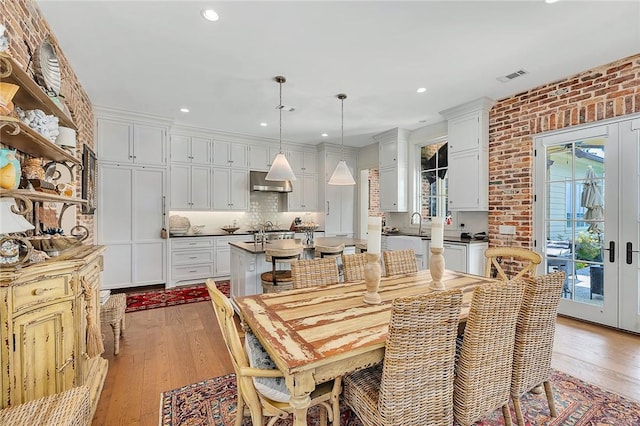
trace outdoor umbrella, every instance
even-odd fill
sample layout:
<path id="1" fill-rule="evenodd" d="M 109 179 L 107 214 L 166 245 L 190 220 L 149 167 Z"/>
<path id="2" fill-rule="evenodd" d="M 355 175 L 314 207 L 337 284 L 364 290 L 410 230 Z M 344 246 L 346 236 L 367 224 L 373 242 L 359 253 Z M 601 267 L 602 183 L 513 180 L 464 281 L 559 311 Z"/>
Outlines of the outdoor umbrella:
<path id="1" fill-rule="evenodd" d="M 581 197 L 581 206 L 587 209 L 584 215 L 584 220 L 590 224 L 588 231 L 594 233 L 600 233 L 603 231 L 600 227 L 600 223 L 604 218 L 604 212 L 603 210 L 604 200 L 600 182 L 595 173 L 592 166 L 588 166 L 587 174 L 586 174 Z"/>

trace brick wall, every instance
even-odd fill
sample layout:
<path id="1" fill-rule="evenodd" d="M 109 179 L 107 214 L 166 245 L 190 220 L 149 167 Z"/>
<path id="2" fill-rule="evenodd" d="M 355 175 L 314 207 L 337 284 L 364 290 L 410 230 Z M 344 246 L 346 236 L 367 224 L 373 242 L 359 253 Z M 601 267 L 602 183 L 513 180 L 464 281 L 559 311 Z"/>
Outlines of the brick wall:
<path id="1" fill-rule="evenodd" d="M 375 217 L 381 217 L 384 222 L 386 222 L 386 216 L 384 212 L 380 211 L 380 179 L 379 168 L 370 168 L 368 177 L 369 185 L 369 203 L 368 216 Z"/>
<path id="2" fill-rule="evenodd" d="M 55 36 L 44 19 L 34 0 L 2 0 L 0 4 L 0 21 L 7 29 L 7 33 L 10 41 L 9 52 L 17 62 L 25 66 L 29 63 L 28 45 L 32 53 L 36 52 L 37 48 L 46 37 L 50 36 L 59 60 L 61 72 L 61 92 L 71 113 L 74 122 L 78 128 L 77 133 L 78 142 L 76 152 L 76 157 L 81 158 L 84 143 L 88 145 L 95 151 L 94 140 L 94 119 L 92 107 L 88 97 L 64 54 L 64 46 L 59 46 Z M 87 227 L 92 232 L 88 243 L 93 243 L 94 216 L 78 214 L 78 223 Z M 76 196 L 80 197 L 81 191 L 81 173 L 76 171 Z M 30 64 L 28 72 L 33 72 L 33 63 Z"/>
<path id="3" fill-rule="evenodd" d="M 489 143 L 489 234 L 492 245 L 506 245 L 508 236 L 498 234 L 498 225 L 503 224 L 516 226 L 517 233 L 512 242 L 515 246 L 531 247 L 533 239 L 533 137 L 540 133 L 640 112 L 640 54 L 638 54 L 513 96 L 498 101 L 490 112 Z"/>

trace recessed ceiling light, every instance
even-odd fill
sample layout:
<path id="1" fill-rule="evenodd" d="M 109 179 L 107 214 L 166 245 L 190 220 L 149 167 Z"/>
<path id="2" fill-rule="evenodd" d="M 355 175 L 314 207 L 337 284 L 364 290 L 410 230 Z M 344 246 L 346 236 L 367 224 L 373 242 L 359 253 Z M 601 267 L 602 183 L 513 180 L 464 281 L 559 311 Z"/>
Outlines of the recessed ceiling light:
<path id="1" fill-rule="evenodd" d="M 426 88 L 422 87 L 417 89 L 417 93 L 422 93 L 426 92 Z"/>
<path id="2" fill-rule="evenodd" d="M 268 126 L 268 124 L 264 122 L 262 122 L 261 121 L 260 126 L 264 127 Z"/>
<path id="3" fill-rule="evenodd" d="M 545 3 L 550 4 L 552 4 L 558 1 L 559 0 L 545 0 Z"/>
<path id="4" fill-rule="evenodd" d="M 184 113 L 187 113 L 191 111 L 187 108 L 183 108 L 185 107 L 181 108 L 180 107 L 180 111 Z"/>
<path id="5" fill-rule="evenodd" d="M 203 9 L 201 12 L 203 18 L 209 21 L 217 21 L 219 20 L 219 16 L 215 10 L 211 9 Z"/>
<path id="6" fill-rule="evenodd" d="M 322 133 L 321 136 L 324 137 L 328 137 L 328 134 L 326 133 Z"/>

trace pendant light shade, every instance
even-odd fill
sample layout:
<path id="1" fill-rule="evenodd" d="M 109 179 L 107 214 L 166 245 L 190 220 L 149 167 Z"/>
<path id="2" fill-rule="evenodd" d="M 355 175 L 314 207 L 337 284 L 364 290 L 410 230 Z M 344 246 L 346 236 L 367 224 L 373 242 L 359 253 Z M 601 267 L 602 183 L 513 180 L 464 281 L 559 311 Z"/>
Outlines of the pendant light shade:
<path id="1" fill-rule="evenodd" d="M 329 185 L 339 185 L 344 186 L 351 185 L 355 185 L 356 183 L 344 159 L 344 100 L 348 96 L 345 94 L 338 94 L 337 98 L 341 100 L 341 159 L 338 163 L 331 177 L 328 182 Z"/>
<path id="2" fill-rule="evenodd" d="M 276 107 L 279 111 L 280 124 L 279 143 L 279 152 L 274 159 L 270 169 L 265 178 L 267 180 L 277 181 L 292 180 L 296 180 L 296 178 L 291 167 L 282 151 L 282 112 L 283 108 L 282 97 L 282 85 L 287 79 L 283 76 L 277 76 L 273 78 L 280 85 L 280 104 Z"/>

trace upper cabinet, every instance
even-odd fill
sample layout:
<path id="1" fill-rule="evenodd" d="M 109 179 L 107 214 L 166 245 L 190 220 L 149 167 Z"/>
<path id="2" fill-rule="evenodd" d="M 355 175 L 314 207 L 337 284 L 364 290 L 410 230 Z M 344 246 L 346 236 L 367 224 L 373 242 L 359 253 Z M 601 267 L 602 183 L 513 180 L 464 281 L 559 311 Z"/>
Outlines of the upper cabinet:
<path id="1" fill-rule="evenodd" d="M 133 122 L 108 118 L 98 118 L 97 123 L 98 153 L 101 161 L 111 162 L 123 164 L 133 164 L 166 166 L 166 154 L 167 126 Z"/>
<path id="2" fill-rule="evenodd" d="M 279 147 L 275 145 L 254 144 L 249 146 L 249 166 L 250 170 L 263 171 L 267 171 L 270 169 L 272 161 L 279 152 Z"/>
<path id="3" fill-rule="evenodd" d="M 295 175 L 302 174 L 317 174 L 317 163 L 318 161 L 317 152 L 288 150 L 286 155 L 287 155 L 289 161 L 293 171 Z"/>
<path id="4" fill-rule="evenodd" d="M 247 145 L 240 143 L 215 140 L 213 143 L 213 165 L 218 167 L 248 168 L 248 149 Z"/>
<path id="5" fill-rule="evenodd" d="M 480 98 L 480 99 L 440 112 L 448 120 L 448 157 L 449 179 L 448 197 L 450 210 L 488 211 L 488 204 L 489 165 L 488 158 L 489 134 L 489 111 L 496 102 L 488 98 Z"/>
<path id="6" fill-rule="evenodd" d="M 372 137 L 378 142 L 379 146 L 380 188 L 380 210 L 390 212 L 404 212 L 408 211 L 408 196 L 407 192 L 408 170 L 408 140 L 409 132 L 405 129 L 395 128 Z"/>
<path id="7" fill-rule="evenodd" d="M 170 155 L 170 162 L 180 162 L 185 163 L 207 165 L 211 163 L 212 140 L 209 138 L 172 134 L 171 138 L 169 151 Z"/>

